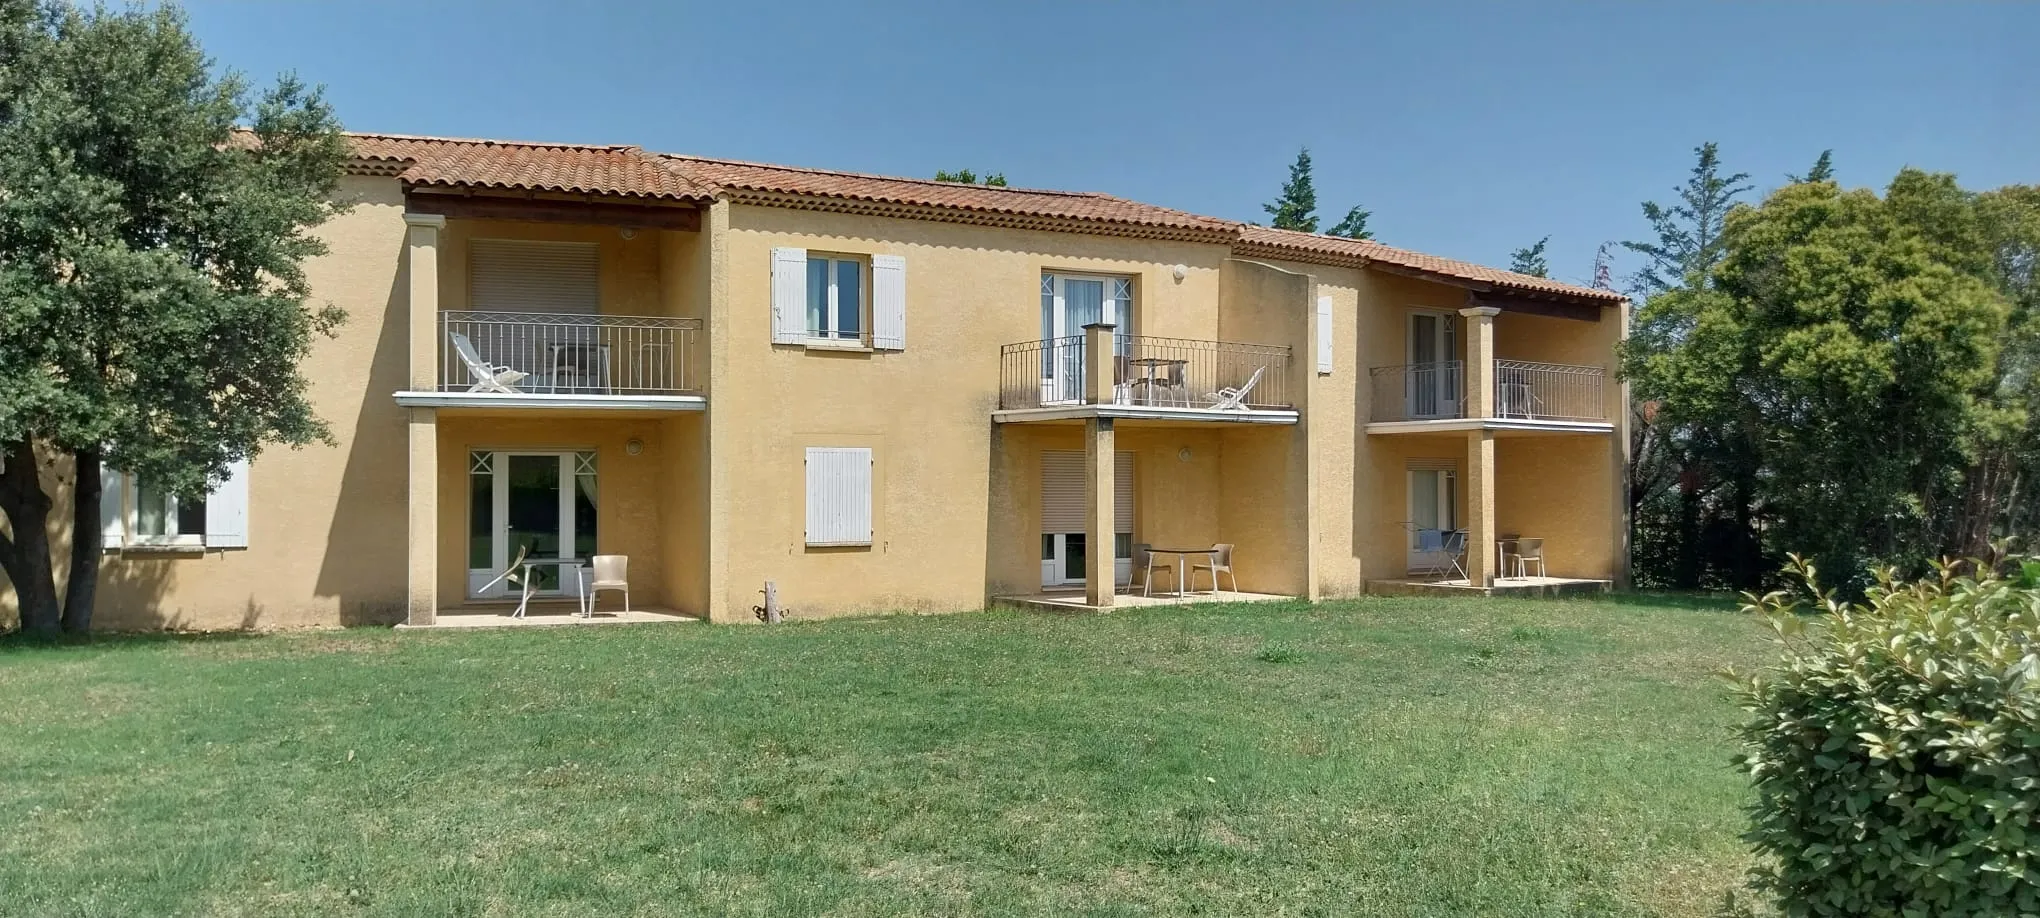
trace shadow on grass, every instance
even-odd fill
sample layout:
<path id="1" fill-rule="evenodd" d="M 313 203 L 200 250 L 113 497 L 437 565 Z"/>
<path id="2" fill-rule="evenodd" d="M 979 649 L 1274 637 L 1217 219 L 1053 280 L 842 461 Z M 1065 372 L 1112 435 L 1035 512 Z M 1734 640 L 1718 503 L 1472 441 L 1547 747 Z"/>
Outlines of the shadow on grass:
<path id="1" fill-rule="evenodd" d="M 133 646 L 225 644 L 261 639 L 269 635 L 259 631 L 242 630 L 236 631 L 180 632 L 94 632 L 81 635 L 65 634 L 47 637 L 29 635 L 19 631 L 0 635 L 0 653 L 57 652 L 84 649 L 116 649 Z"/>
<path id="2" fill-rule="evenodd" d="M 1736 594 L 1720 592 L 1676 591 L 1641 591 L 1616 591 L 1589 597 L 1590 601 L 1604 602 L 1616 605 L 1670 610 L 1738 613 L 1743 599 Z"/>

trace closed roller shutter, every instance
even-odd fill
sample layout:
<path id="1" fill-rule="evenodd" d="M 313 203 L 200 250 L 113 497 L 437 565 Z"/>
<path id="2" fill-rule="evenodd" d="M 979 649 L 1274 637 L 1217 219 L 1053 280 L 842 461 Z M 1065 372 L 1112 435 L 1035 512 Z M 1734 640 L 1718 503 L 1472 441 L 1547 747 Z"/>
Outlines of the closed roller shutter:
<path id="1" fill-rule="evenodd" d="M 481 311 L 538 312 L 576 314 L 599 314 L 599 253 L 596 244 L 586 243 L 490 239 L 475 239 L 470 242 L 470 309 Z"/>
<path id="2" fill-rule="evenodd" d="M 1081 533 L 1086 531 L 1084 452 L 1056 450 L 1042 452 L 1042 532 L 1047 533 Z M 1122 451 L 1115 456 L 1114 500 L 1115 504 L 1115 533 L 1133 533 L 1134 497 L 1133 453 Z"/>

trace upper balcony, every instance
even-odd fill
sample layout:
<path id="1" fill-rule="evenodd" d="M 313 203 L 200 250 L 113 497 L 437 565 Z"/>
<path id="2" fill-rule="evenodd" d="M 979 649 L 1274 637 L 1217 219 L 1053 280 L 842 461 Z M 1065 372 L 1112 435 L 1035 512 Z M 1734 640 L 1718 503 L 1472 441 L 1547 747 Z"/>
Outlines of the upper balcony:
<path id="1" fill-rule="evenodd" d="M 995 420 L 1003 422 L 1064 420 L 1093 417 L 1199 422 L 1296 423 L 1298 416 L 1289 392 L 1291 351 L 1288 346 L 1130 335 L 1110 335 L 1109 354 L 1093 355 L 1090 342 L 1109 340 L 1103 335 L 1061 337 L 1004 345 L 1000 353 L 1000 394 Z M 1110 384 L 1090 385 L 1095 372 L 1109 373 Z"/>
<path id="2" fill-rule="evenodd" d="M 1604 367 L 1500 359 L 1492 361 L 1493 410 L 1488 418 L 1472 418 L 1467 393 L 1468 374 L 1462 361 L 1442 361 L 1371 368 L 1370 433 L 1419 432 L 1484 426 L 1503 429 L 1610 431 L 1609 388 Z"/>
<path id="3" fill-rule="evenodd" d="M 603 405 L 608 397 L 622 397 L 628 404 L 701 394 L 689 358 L 703 323 L 696 318 L 498 311 L 444 311 L 440 313 L 440 370 L 437 392 L 498 396 L 541 404 L 551 401 L 588 406 Z"/>

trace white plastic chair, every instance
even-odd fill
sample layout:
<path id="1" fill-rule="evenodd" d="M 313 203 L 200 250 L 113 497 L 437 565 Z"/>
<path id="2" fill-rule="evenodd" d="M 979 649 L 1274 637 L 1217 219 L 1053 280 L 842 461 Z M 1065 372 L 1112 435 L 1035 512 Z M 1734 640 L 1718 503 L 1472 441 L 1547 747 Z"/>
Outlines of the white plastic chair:
<path id="1" fill-rule="evenodd" d="M 1136 543 L 1133 547 L 1133 552 L 1125 591 L 1131 594 L 1134 584 L 1134 580 L 1137 576 L 1141 581 L 1140 585 L 1143 596 L 1151 595 L 1152 576 L 1156 569 L 1173 572 L 1174 565 L 1170 563 L 1156 564 L 1148 543 Z"/>
<path id="2" fill-rule="evenodd" d="M 627 580 L 628 557 L 624 555 L 597 555 L 592 558 L 592 568 L 579 568 L 586 604 L 586 614 L 592 617 L 597 596 L 603 590 L 622 591 L 624 598 L 624 613 L 630 612 L 629 588 Z"/>
<path id="3" fill-rule="evenodd" d="M 1243 410 L 1245 398 L 1259 382 L 1268 367 L 1264 365 L 1257 369 L 1243 385 L 1236 388 L 1221 388 L 1216 392 L 1208 393 L 1206 397 L 1213 400 L 1211 410 Z"/>
<path id="4" fill-rule="evenodd" d="M 516 393 L 520 391 L 513 386 L 528 376 L 525 372 L 516 370 L 506 365 L 491 365 L 481 357 L 470 339 L 462 333 L 451 333 L 450 337 L 460 358 L 465 365 L 473 382 L 469 393 Z"/>
<path id="5" fill-rule="evenodd" d="M 1235 547 L 1233 543 L 1215 543 L 1205 562 L 1195 562 L 1190 565 L 1190 587 L 1194 590 L 1196 575 L 1201 571 L 1211 576 L 1212 592 L 1217 593 L 1220 587 L 1220 573 L 1231 580 L 1233 592 L 1238 593 L 1238 583 L 1232 567 L 1232 555 Z"/>

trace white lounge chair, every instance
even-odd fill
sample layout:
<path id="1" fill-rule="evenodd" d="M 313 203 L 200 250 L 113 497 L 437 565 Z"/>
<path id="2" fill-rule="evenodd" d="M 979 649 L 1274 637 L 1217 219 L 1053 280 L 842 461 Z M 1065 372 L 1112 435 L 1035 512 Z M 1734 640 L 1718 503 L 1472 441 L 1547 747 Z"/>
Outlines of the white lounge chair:
<path id="1" fill-rule="evenodd" d="M 1213 404 L 1209 406 L 1212 410 L 1244 410 L 1246 397 L 1258 383 L 1268 368 L 1264 365 L 1256 370 L 1243 385 L 1236 388 L 1226 387 L 1212 393 L 1208 393 L 1206 397 L 1213 400 Z"/>
<path id="2" fill-rule="evenodd" d="M 592 568 L 579 568 L 577 575 L 582 578 L 582 589 L 586 603 L 585 614 L 592 616 L 597 595 L 604 590 L 622 591 L 624 598 L 623 612 L 628 613 L 630 609 L 629 588 L 627 578 L 628 557 L 623 555 L 597 555 L 592 558 Z"/>
<path id="3" fill-rule="evenodd" d="M 451 333 L 450 337 L 460 358 L 465 365 L 473 382 L 469 393 L 518 393 L 514 385 L 529 375 L 505 365 L 491 365 L 481 357 L 470 339 L 462 333 Z"/>

